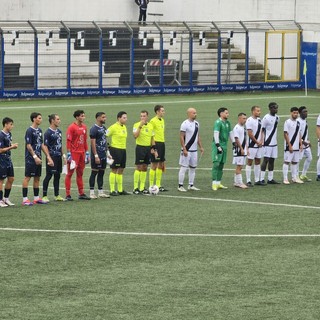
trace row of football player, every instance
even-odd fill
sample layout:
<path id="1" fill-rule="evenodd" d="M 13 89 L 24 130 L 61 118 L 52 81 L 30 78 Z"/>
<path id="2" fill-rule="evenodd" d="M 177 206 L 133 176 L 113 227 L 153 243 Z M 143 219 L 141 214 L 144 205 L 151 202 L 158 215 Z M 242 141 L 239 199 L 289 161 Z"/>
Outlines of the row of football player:
<path id="1" fill-rule="evenodd" d="M 76 110 L 73 115 L 75 120 L 68 128 L 66 134 L 66 153 L 63 152 L 62 133 L 59 127 L 61 122 L 58 114 L 52 114 L 48 116 L 50 126 L 43 135 L 40 126 L 42 122 L 42 115 L 36 111 L 30 115 L 31 125 L 26 131 L 25 138 L 25 177 L 22 184 L 23 206 L 29 206 L 36 204 L 45 204 L 49 202 L 47 194 L 49 183 L 53 176 L 54 196 L 55 201 L 72 201 L 71 190 L 71 179 L 74 172 L 76 172 L 76 180 L 78 191 L 78 199 L 85 200 L 131 194 L 123 189 L 123 172 L 126 165 L 127 113 L 122 111 L 117 114 L 117 121 L 107 129 L 104 125 L 106 121 L 106 115 L 103 111 L 96 114 L 96 122 L 90 129 L 90 137 L 91 155 L 89 152 L 87 128 L 85 124 L 85 112 L 81 110 Z M 150 186 L 157 185 L 160 192 L 167 191 L 161 184 L 162 173 L 164 169 L 165 152 L 164 135 L 165 125 L 163 117 L 165 112 L 163 106 L 157 105 L 154 109 L 156 116 L 148 123 L 148 111 L 141 111 L 140 120 L 134 125 L 133 134 L 137 141 L 136 158 L 136 168 L 134 176 L 135 186 L 139 183 L 140 189 L 136 188 L 134 192 L 148 193 L 148 189 L 145 188 L 146 170 L 151 158 L 151 166 L 149 176 Z M 14 205 L 9 199 L 14 176 L 13 164 L 11 158 L 11 150 L 17 148 L 18 144 L 12 142 L 13 119 L 6 117 L 3 121 L 3 129 L 0 135 L 0 183 L 1 187 L 0 194 L 0 208 Z M 91 173 L 89 181 L 90 191 L 89 197 L 84 192 L 83 171 L 87 163 L 91 163 Z M 39 196 L 40 179 L 42 171 L 42 151 L 46 157 L 46 175 L 43 181 L 43 198 Z M 109 177 L 110 195 L 103 192 L 103 179 L 107 163 L 111 169 Z M 66 196 L 62 197 L 59 192 L 60 177 L 64 167 L 66 172 L 65 182 Z M 33 181 L 34 201 L 28 199 L 28 187 L 31 177 Z M 94 191 L 95 181 L 98 187 L 98 196 Z M 107 137 L 111 138 L 110 146 L 107 145 Z M 5 179 L 6 181 L 3 193 L 3 186 Z"/>
<path id="2" fill-rule="evenodd" d="M 269 113 L 264 116 L 261 121 L 260 116 L 261 110 L 259 106 L 253 106 L 251 109 L 251 116 L 247 118 L 246 113 L 239 113 L 238 118 L 238 122 L 233 129 L 228 119 L 229 115 L 227 108 L 220 108 L 218 111 L 219 118 L 214 125 L 214 135 L 212 151 L 213 160 L 212 181 L 212 188 L 214 191 L 227 188 L 221 184 L 223 169 L 226 160 L 228 139 L 232 140 L 233 146 L 233 163 L 236 167 L 234 178 L 234 186 L 245 189 L 254 185 L 261 186 L 268 184 L 279 184 L 274 178 L 274 163 L 278 156 L 277 133 L 280 118 L 277 114 L 278 110 L 278 104 L 272 101 L 269 105 Z M 283 183 L 287 185 L 291 183 L 288 178 L 289 165 L 291 172 L 291 179 L 292 183 L 302 183 L 311 181 L 307 174 L 312 159 L 311 144 L 309 138 L 309 130 L 307 120 L 308 112 L 306 106 L 299 107 L 292 107 L 290 110 L 290 118 L 285 121 L 283 134 L 284 138 L 284 160 L 282 168 L 283 176 Z M 320 182 L 320 158 L 317 160 L 317 176 L 316 180 Z M 320 115 L 317 120 L 317 138 L 319 143 L 320 135 Z M 299 162 L 305 157 L 301 174 L 299 176 Z M 242 169 L 245 165 L 246 183 L 243 183 L 242 174 Z M 252 169 L 252 165 L 254 173 L 254 182 L 251 181 Z M 320 154 L 320 148 L 318 142 L 318 157 Z M 267 180 L 265 177 L 267 168 L 268 172 Z"/>

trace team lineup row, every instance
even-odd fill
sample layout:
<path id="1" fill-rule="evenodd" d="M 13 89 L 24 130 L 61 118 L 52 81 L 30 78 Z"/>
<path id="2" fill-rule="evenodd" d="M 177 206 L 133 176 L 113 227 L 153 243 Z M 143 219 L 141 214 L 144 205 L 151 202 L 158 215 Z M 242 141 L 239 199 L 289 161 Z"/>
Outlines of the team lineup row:
<path id="1" fill-rule="evenodd" d="M 60 117 L 56 114 L 49 115 L 50 126 L 43 135 L 40 126 L 42 122 L 42 114 L 35 112 L 30 115 L 31 125 L 27 130 L 25 136 L 25 177 L 22 184 L 23 205 L 44 204 L 50 202 L 47 195 L 49 183 L 53 176 L 54 196 L 56 201 L 72 201 L 71 190 L 71 178 L 75 171 L 79 200 L 86 200 L 131 194 L 123 189 L 123 172 L 126 166 L 127 113 L 121 110 L 117 115 L 117 122 L 106 129 L 106 115 L 103 111 L 96 113 L 96 123 L 89 129 L 90 153 L 88 142 L 88 131 L 85 123 L 85 112 L 77 109 L 73 114 L 75 121 L 68 128 L 66 134 L 66 153 L 63 152 L 62 133 L 60 129 Z M 228 119 L 229 113 L 227 108 L 221 108 L 217 111 L 219 118 L 214 122 L 212 149 L 212 187 L 214 191 L 227 188 L 222 184 L 223 169 L 227 159 L 228 141 L 231 140 L 233 147 L 233 163 L 236 167 L 234 178 L 234 186 L 245 189 L 254 185 L 278 184 L 273 177 L 275 159 L 278 157 L 277 130 L 279 122 L 278 105 L 273 102 L 269 104 L 269 113 L 260 119 L 261 108 L 255 105 L 251 109 L 251 116 L 247 118 L 245 113 L 238 114 L 238 122 L 233 129 Z M 154 108 L 155 115 L 149 122 L 147 110 L 140 111 L 140 121 L 133 124 L 133 135 L 136 141 L 134 181 L 133 194 L 149 194 L 149 188 L 146 187 L 147 171 L 150 163 L 149 178 L 149 187 L 155 186 L 160 192 L 167 191 L 161 184 L 165 160 L 165 108 L 158 104 Z M 312 157 L 307 120 L 307 107 L 292 107 L 290 118 L 285 121 L 284 128 L 285 147 L 283 169 L 283 184 L 290 184 L 288 177 L 289 165 L 291 165 L 292 183 L 303 183 L 310 180 L 307 176 Z M 198 151 L 204 152 L 199 132 L 200 125 L 196 119 L 197 113 L 196 108 L 188 108 L 187 119 L 180 125 L 180 143 L 181 147 L 178 191 L 199 190 L 194 184 L 195 172 L 198 162 Z M 19 146 L 12 142 L 13 119 L 7 117 L 2 120 L 3 128 L 0 134 L 0 208 L 14 205 L 9 199 L 14 176 L 14 170 L 11 158 L 11 151 Z M 91 174 L 89 179 L 90 195 L 85 195 L 83 178 L 84 168 L 87 163 L 91 163 Z M 42 167 L 42 151 L 46 157 L 46 175 L 43 181 L 43 198 L 39 197 L 39 190 Z M 110 195 L 104 192 L 103 187 L 105 170 L 108 163 L 111 169 L 109 175 Z M 65 183 L 66 196 L 62 197 L 59 192 L 59 187 L 62 170 L 66 172 Z M 28 183 L 33 178 L 34 201 L 28 199 Z M 320 141 L 320 115 L 317 121 L 317 137 Z M 317 163 L 317 180 L 320 181 L 320 157 Z M 187 171 L 189 180 L 187 190 L 183 185 Z M 306 158 L 299 176 L 299 161 Z M 245 165 L 246 183 L 243 183 L 242 170 Z M 252 165 L 254 173 L 254 182 L 251 182 Z M 97 182 L 98 194 L 94 194 L 95 184 Z M 268 167 L 268 176 L 266 182 L 265 175 Z M 3 185 L 6 178 L 4 192 Z"/>
<path id="2" fill-rule="evenodd" d="M 257 105 L 251 108 L 251 116 L 247 118 L 246 113 L 239 113 L 238 118 L 238 122 L 233 129 L 228 119 L 229 114 L 227 108 L 220 108 L 218 111 L 219 118 L 214 125 L 214 136 L 212 150 L 213 167 L 212 174 L 212 188 L 214 191 L 225 188 L 221 183 L 224 165 L 226 161 L 228 140 L 231 139 L 233 146 L 233 163 L 236 167 L 234 178 L 234 186 L 245 189 L 254 185 L 263 186 L 267 184 L 279 184 L 274 178 L 274 166 L 275 160 L 278 156 L 277 130 L 280 118 L 277 114 L 278 110 L 278 104 L 272 101 L 269 105 L 269 113 L 264 116 L 262 120 L 260 118 L 261 109 Z M 283 175 L 283 183 L 287 185 L 291 183 L 288 178 L 289 165 L 290 167 L 292 183 L 302 183 L 310 181 L 307 174 L 312 159 L 311 144 L 309 138 L 309 132 L 307 120 L 308 112 L 306 106 L 299 107 L 292 107 L 290 110 L 290 118 L 285 121 L 283 130 L 284 144 L 284 160 L 282 169 Z M 317 169 L 317 176 L 316 180 L 320 182 L 320 116 L 318 116 L 317 123 L 318 154 Z M 241 171 L 245 165 L 246 183 L 243 183 Z M 299 162 L 305 158 L 301 174 L 299 174 Z M 252 164 L 254 173 L 254 183 L 251 182 Z M 267 180 L 265 177 L 267 168 L 268 172 Z"/>
<path id="3" fill-rule="evenodd" d="M 96 123 L 91 127 L 89 132 L 91 153 L 89 152 L 88 131 L 85 122 L 85 112 L 77 109 L 73 114 L 75 121 L 67 128 L 66 137 L 66 152 L 63 151 L 62 134 L 60 128 L 60 117 L 56 114 L 49 115 L 49 121 L 50 125 L 43 135 L 40 126 L 42 122 L 42 114 L 35 112 L 30 114 L 31 126 L 26 130 L 25 139 L 25 175 L 22 185 L 22 204 L 26 206 L 48 203 L 48 185 L 53 176 L 54 197 L 55 201 L 72 201 L 71 190 L 71 179 L 75 171 L 78 191 L 78 199 L 85 200 L 100 198 L 110 198 L 110 196 L 127 195 L 131 194 L 123 189 L 123 172 L 126 166 L 127 113 L 121 110 L 117 115 L 117 121 L 107 129 L 105 125 L 107 115 L 103 112 L 96 113 Z M 149 182 L 151 186 L 157 185 L 160 192 L 167 191 L 161 186 L 162 174 L 164 169 L 165 153 L 165 140 L 164 136 L 165 124 L 163 117 L 165 112 L 163 106 L 158 105 L 153 108 L 157 115 L 148 122 L 148 111 L 142 111 L 140 115 L 140 121 L 133 125 L 133 134 L 136 140 L 136 169 L 134 173 L 134 194 L 148 194 L 149 192 L 146 186 L 147 168 L 150 163 Z M 11 157 L 11 150 L 17 148 L 18 144 L 12 142 L 13 119 L 7 117 L 2 120 L 3 128 L 0 134 L 0 208 L 14 205 L 9 199 L 14 177 L 14 169 Z M 91 174 L 89 179 L 90 195 L 85 195 L 83 177 L 85 165 L 91 163 Z M 40 179 L 42 171 L 42 151 L 46 157 L 46 175 L 43 181 L 43 198 L 39 194 Z M 111 169 L 109 176 L 110 194 L 105 193 L 103 189 L 104 175 L 108 163 Z M 66 174 L 65 181 L 66 196 L 62 197 L 59 192 L 61 174 L 64 169 Z M 34 201 L 28 199 L 28 187 L 31 177 L 33 181 Z M 98 195 L 95 194 L 95 183 L 97 183 Z M 107 142 L 107 138 L 111 140 L 109 145 Z M 3 185 L 6 179 L 4 190 Z"/>

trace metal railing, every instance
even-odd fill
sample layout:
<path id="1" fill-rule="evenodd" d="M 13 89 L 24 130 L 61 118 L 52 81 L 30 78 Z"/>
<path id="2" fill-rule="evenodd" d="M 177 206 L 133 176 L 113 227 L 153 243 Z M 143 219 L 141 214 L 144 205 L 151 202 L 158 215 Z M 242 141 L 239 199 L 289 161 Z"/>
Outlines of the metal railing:
<path id="1" fill-rule="evenodd" d="M 170 92 L 195 92 L 203 90 L 221 91 L 226 85 L 245 86 L 264 83 L 266 79 L 287 81 L 279 69 L 274 68 L 270 78 L 266 78 L 266 73 L 271 72 L 266 66 L 266 33 L 272 31 L 301 32 L 301 27 L 293 21 L 267 21 L 153 22 L 141 27 L 137 22 L 103 21 L 0 21 L 0 42 L 1 46 L 0 57 L 0 97 L 11 95 L 23 96 L 21 91 L 32 96 L 81 95 L 107 95 L 113 92 L 126 94 L 137 93 L 163 93 L 167 87 L 171 87 Z M 150 61 L 159 61 L 156 70 L 151 71 Z M 164 61 L 174 61 L 174 66 L 167 68 Z M 290 44 L 299 53 L 299 42 Z M 146 91 L 145 87 L 151 87 L 150 76 L 154 77 L 151 88 Z M 168 83 L 168 70 L 171 70 L 171 79 Z M 289 81 L 299 82 L 298 77 Z"/>

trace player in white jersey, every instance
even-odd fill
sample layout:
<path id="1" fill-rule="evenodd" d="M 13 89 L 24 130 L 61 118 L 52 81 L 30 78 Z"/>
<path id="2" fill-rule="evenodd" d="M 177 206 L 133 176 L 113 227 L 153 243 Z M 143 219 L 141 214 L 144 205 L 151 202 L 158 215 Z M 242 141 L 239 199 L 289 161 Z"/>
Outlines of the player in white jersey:
<path id="1" fill-rule="evenodd" d="M 278 156 L 277 135 L 277 129 L 279 121 L 279 117 L 276 115 L 278 111 L 278 106 L 276 102 L 271 102 L 268 107 L 269 109 L 269 114 L 265 115 L 262 121 L 262 128 L 264 136 L 264 158 L 263 162 L 261 166 L 261 172 L 260 179 L 261 183 L 265 184 L 265 172 L 268 165 L 268 179 L 267 184 L 280 184 L 274 180 L 273 175 L 274 177 L 274 164 L 275 160 Z"/>
<path id="2" fill-rule="evenodd" d="M 181 125 L 180 130 L 180 139 L 181 149 L 179 163 L 180 167 L 179 174 L 179 182 L 178 191 L 185 192 L 187 191 L 183 186 L 185 175 L 188 170 L 189 181 L 188 190 L 196 191 L 201 190 L 194 186 L 195 172 L 198 162 L 198 145 L 202 156 L 204 149 L 201 140 L 199 132 L 199 123 L 195 120 L 197 116 L 197 111 L 193 108 L 189 108 L 187 111 L 188 120 L 187 118 Z"/>
<path id="3" fill-rule="evenodd" d="M 245 113 L 238 113 L 238 122 L 235 126 L 233 130 L 233 134 L 235 139 L 235 143 L 233 151 L 233 162 L 236 166 L 234 177 L 234 186 L 245 189 L 249 187 L 243 183 L 242 176 L 241 172 L 246 160 L 247 152 L 247 135 L 245 125 L 247 118 Z"/>
<path id="4" fill-rule="evenodd" d="M 317 156 L 318 154 L 317 169 L 317 176 L 316 180 L 319 181 L 320 181 L 320 114 L 317 119 L 317 124 L 316 133 L 318 141 L 318 152 Z"/>
<path id="5" fill-rule="evenodd" d="M 292 182 L 295 183 L 305 183 L 298 177 L 298 163 L 300 159 L 300 153 L 302 150 L 302 144 L 300 127 L 300 123 L 297 119 L 299 114 L 299 110 L 297 107 L 293 107 L 290 109 L 291 117 L 285 121 L 284 126 L 284 152 L 283 175 L 283 184 L 290 184 L 288 177 L 289 164 L 291 164 L 291 168 Z"/>
<path id="6" fill-rule="evenodd" d="M 308 124 L 306 119 L 307 119 L 308 112 L 306 107 L 302 105 L 299 109 L 299 116 L 298 120 L 300 124 L 300 127 L 302 143 L 303 148 L 300 154 L 300 160 L 301 162 L 304 156 L 306 158 L 303 167 L 300 177 L 301 180 L 305 182 L 309 182 L 312 180 L 307 177 L 307 172 L 310 166 L 311 160 L 312 162 L 312 157 L 311 146 L 309 138 L 309 133 Z M 299 162 L 298 164 L 298 174 L 299 172 Z"/>
<path id="7" fill-rule="evenodd" d="M 251 178 L 252 164 L 254 159 L 254 175 L 255 185 L 260 185 L 265 186 L 265 184 L 261 183 L 260 178 L 260 164 L 262 156 L 263 147 L 263 134 L 260 116 L 261 110 L 259 106 L 253 106 L 251 109 L 251 116 L 247 119 L 246 123 L 246 127 L 248 136 L 248 150 L 246 170 L 246 179 L 248 187 L 252 187 Z"/>

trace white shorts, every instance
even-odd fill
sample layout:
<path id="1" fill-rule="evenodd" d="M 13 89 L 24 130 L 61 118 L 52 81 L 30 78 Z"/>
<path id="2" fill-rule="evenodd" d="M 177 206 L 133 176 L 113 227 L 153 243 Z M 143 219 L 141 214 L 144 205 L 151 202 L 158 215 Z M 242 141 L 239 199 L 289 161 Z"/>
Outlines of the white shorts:
<path id="1" fill-rule="evenodd" d="M 261 159 L 262 157 L 263 149 L 262 147 L 260 148 L 249 148 L 249 153 L 247 157 L 247 158 L 252 160 L 258 158 L 256 159 Z"/>
<path id="2" fill-rule="evenodd" d="M 267 146 L 263 147 L 264 151 L 263 150 L 264 157 L 271 158 L 272 158 L 276 159 L 278 156 L 278 146 Z"/>
<path id="3" fill-rule="evenodd" d="M 284 162 L 288 162 L 289 163 L 293 162 L 298 163 L 300 159 L 300 151 L 293 151 L 291 154 L 289 151 L 285 151 L 284 154 Z"/>
<path id="4" fill-rule="evenodd" d="M 241 166 L 245 165 L 246 161 L 246 156 L 236 156 L 238 157 L 233 157 L 233 161 L 232 164 L 237 165 L 243 165 Z"/>
<path id="5" fill-rule="evenodd" d="M 302 158 L 305 157 L 311 161 L 312 159 L 312 154 L 310 146 L 309 148 L 303 149 L 300 153 L 300 160 L 304 159 Z"/>
<path id="6" fill-rule="evenodd" d="M 179 164 L 180 166 L 187 167 L 197 167 L 198 158 L 198 154 L 195 150 L 195 152 L 191 152 L 189 151 L 187 156 L 184 156 L 182 150 L 180 154 Z"/>

